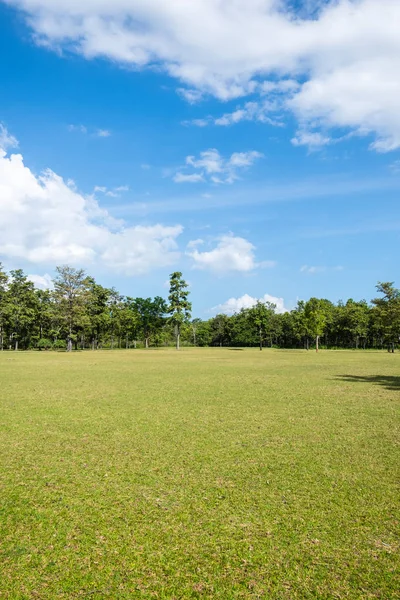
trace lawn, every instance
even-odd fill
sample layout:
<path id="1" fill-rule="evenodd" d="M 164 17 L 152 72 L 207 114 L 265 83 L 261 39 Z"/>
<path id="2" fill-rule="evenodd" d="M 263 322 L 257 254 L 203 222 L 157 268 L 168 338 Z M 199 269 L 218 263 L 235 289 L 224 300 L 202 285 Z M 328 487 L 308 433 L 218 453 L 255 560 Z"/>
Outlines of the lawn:
<path id="1" fill-rule="evenodd" d="M 0 599 L 178 599 L 182 598 L 325 599 L 400 598 L 399 557 L 399 444 L 400 354 L 373 352 L 329 352 L 215 349 L 111 351 L 75 353 L 0 353 Z"/>

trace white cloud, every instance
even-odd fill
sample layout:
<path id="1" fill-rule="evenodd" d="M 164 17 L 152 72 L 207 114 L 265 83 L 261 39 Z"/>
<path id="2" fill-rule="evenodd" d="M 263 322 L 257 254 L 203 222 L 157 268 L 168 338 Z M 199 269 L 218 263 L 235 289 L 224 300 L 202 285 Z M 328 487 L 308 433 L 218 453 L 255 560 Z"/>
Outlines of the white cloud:
<path id="1" fill-rule="evenodd" d="M 89 267 L 93 265 L 131 275 L 138 275 L 153 269 L 174 264 L 179 257 L 177 239 L 183 230 L 180 225 L 166 226 L 159 224 L 147 226 L 125 226 L 123 222 L 113 219 L 107 211 L 101 208 L 93 196 L 84 196 L 74 188 L 67 185 L 61 177 L 49 170 L 37 176 L 26 166 L 20 153 L 8 157 L 4 151 L 0 151 L 0 256 L 14 261 L 22 260 L 35 264 L 54 265 L 66 263 Z"/>
<path id="2" fill-rule="evenodd" d="M 28 275 L 27 278 L 29 281 L 33 282 L 36 288 L 43 290 L 53 289 L 53 282 L 52 277 L 48 274 L 47 273 L 43 275 L 33 274 Z"/>
<path id="3" fill-rule="evenodd" d="M 77 132 L 85 134 L 89 133 L 85 125 L 77 125 L 71 124 L 69 125 L 68 126 L 68 130 L 71 132 Z"/>
<path id="4" fill-rule="evenodd" d="M 196 248 L 196 247 L 204 244 L 204 240 L 199 238 L 199 239 L 189 241 L 188 245 L 187 243 L 187 248 L 189 249 Z"/>
<path id="5" fill-rule="evenodd" d="M 203 93 L 197 89 L 193 89 L 179 88 L 177 91 L 185 100 L 191 104 L 195 104 L 201 101 L 203 97 Z"/>
<path id="6" fill-rule="evenodd" d="M 315 150 L 323 147 L 330 144 L 332 140 L 328 137 L 319 132 L 300 131 L 301 130 L 296 133 L 296 135 L 291 141 L 294 146 L 308 146 L 310 150 Z"/>
<path id="7" fill-rule="evenodd" d="M 277 109 L 276 105 L 273 105 L 268 101 L 257 102 L 253 101 L 251 102 L 247 102 L 243 107 L 239 107 L 234 111 L 230 113 L 226 113 L 221 117 L 215 119 L 214 124 L 218 126 L 228 126 L 236 124 L 242 121 L 254 121 L 279 127 L 284 126 L 277 116 L 269 116 Z M 197 123 L 193 122 L 194 126 Z"/>
<path id="8" fill-rule="evenodd" d="M 284 303 L 284 299 L 265 294 L 262 298 L 256 298 L 246 294 L 238 298 L 233 297 L 221 304 L 213 308 L 210 312 L 217 313 L 222 313 L 230 315 L 240 312 L 243 309 L 251 308 L 256 305 L 258 301 L 269 302 L 276 305 L 276 313 L 282 314 L 288 311 Z"/>
<path id="9" fill-rule="evenodd" d="M 68 125 L 68 130 L 72 133 L 76 132 L 84 134 L 90 134 L 90 131 L 87 126 L 80 124 L 77 125 L 73 124 L 69 124 L 71 125 Z M 110 137 L 112 135 L 111 131 L 104 129 L 97 129 L 93 131 L 91 135 L 102 138 Z"/>
<path id="10" fill-rule="evenodd" d="M 302 125 L 320 123 L 325 128 L 348 128 L 361 134 L 373 134 L 371 148 L 382 153 L 400 147 L 400 38 L 399 34 L 400 4 L 399 0 L 307 0 L 301 3 L 294 3 L 287 0 L 192 0 L 188 2 L 180 0 L 115 0 L 111 3 L 104 0 L 6 0 L 8 4 L 24 10 L 38 42 L 54 48 L 68 48 L 80 53 L 88 59 L 104 57 L 124 65 L 160 67 L 181 82 L 181 93 L 192 103 L 208 92 L 223 100 L 255 94 L 270 96 L 279 92 L 286 96 L 286 107 L 294 112 Z M 291 82 L 302 81 L 299 88 Z"/>
<path id="11" fill-rule="evenodd" d="M 204 118 L 190 120 L 182 121 L 182 125 L 187 126 L 193 125 L 194 126 L 198 127 L 203 128 L 207 126 L 213 121 L 212 117 L 208 117 Z"/>
<path id="12" fill-rule="evenodd" d="M 108 130 L 102 129 L 98 129 L 96 132 L 97 137 L 106 138 L 111 136 L 111 132 Z"/>
<path id="13" fill-rule="evenodd" d="M 338 266 L 331 267 L 323 266 L 312 266 L 304 265 L 300 268 L 300 272 L 308 274 L 314 274 L 323 273 L 329 271 L 341 271 L 344 269 L 343 266 L 338 265 Z"/>
<path id="14" fill-rule="evenodd" d="M 121 192 L 126 192 L 130 190 L 129 186 L 123 185 L 125 186 L 119 186 L 110 190 L 107 187 L 103 186 L 95 186 L 94 189 L 94 193 L 102 193 L 109 197 L 115 198 L 120 197 Z"/>
<path id="15" fill-rule="evenodd" d="M 400 173 L 400 159 L 396 160 L 392 163 L 389 166 L 390 171 L 395 174 Z"/>
<path id="16" fill-rule="evenodd" d="M 253 244 L 246 239 L 229 234 L 220 236 L 216 247 L 209 251 L 200 252 L 196 247 L 192 250 L 193 244 L 189 243 L 188 248 L 187 255 L 191 257 L 193 261 L 193 268 L 211 271 L 220 274 L 231 272 L 240 272 L 244 273 L 253 271 L 257 268 L 267 266 L 271 267 L 276 264 L 270 260 L 268 263 L 257 263 L 255 256 L 255 248 Z"/>
<path id="17" fill-rule="evenodd" d="M 174 175 L 173 180 L 176 183 L 195 183 L 204 182 L 204 179 L 202 175 L 193 173 L 194 174 L 186 174 L 179 172 Z"/>
<path id="18" fill-rule="evenodd" d="M 9 149 L 10 148 L 14 148 L 18 147 L 19 144 L 17 139 L 9 133 L 7 129 L 4 125 L 0 123 L 0 150 L 4 150 L 5 151 Z"/>
<path id="19" fill-rule="evenodd" d="M 176 183 L 180 183 L 189 182 L 194 183 L 203 182 L 207 180 L 217 184 L 230 184 L 239 178 L 238 172 L 253 165 L 255 161 L 264 155 L 256 151 L 233 153 L 230 157 L 226 159 L 220 155 L 219 151 L 215 149 L 210 149 L 200 153 L 200 157 L 188 156 L 186 159 L 186 166 L 181 168 L 173 178 Z M 190 168 L 195 169 L 199 172 L 186 173 L 181 171 Z"/>

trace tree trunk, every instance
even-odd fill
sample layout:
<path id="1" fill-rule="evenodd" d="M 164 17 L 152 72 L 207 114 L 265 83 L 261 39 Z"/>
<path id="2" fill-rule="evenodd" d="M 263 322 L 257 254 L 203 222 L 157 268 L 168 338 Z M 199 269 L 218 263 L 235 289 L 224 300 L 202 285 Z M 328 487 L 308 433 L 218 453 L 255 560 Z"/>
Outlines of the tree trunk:
<path id="1" fill-rule="evenodd" d="M 145 339 L 145 348 L 148 349 L 149 347 L 149 339 L 147 336 Z"/>
<path id="2" fill-rule="evenodd" d="M 316 338 L 316 352 L 320 351 L 319 350 L 319 337 L 321 336 L 317 335 Z"/>
<path id="3" fill-rule="evenodd" d="M 69 336 L 68 338 L 67 345 L 67 352 L 72 352 L 72 340 Z"/>
<path id="4" fill-rule="evenodd" d="M 126 349 L 128 349 L 129 345 L 129 338 L 127 334 L 126 336 Z"/>
<path id="5" fill-rule="evenodd" d="M 15 343 L 15 351 L 18 351 L 18 338 L 16 338 Z"/>
<path id="6" fill-rule="evenodd" d="M 138 348 L 137 347 L 137 342 L 138 341 L 134 340 L 134 349 Z"/>
<path id="7" fill-rule="evenodd" d="M 180 350 L 180 328 L 181 327 L 177 326 L 176 335 L 176 349 L 179 350 Z"/>
<path id="8" fill-rule="evenodd" d="M 357 350 L 359 347 L 359 336 L 356 336 L 356 346 L 355 346 Z"/>
<path id="9" fill-rule="evenodd" d="M 262 350 L 262 331 L 260 326 L 259 333 L 259 340 L 260 346 L 259 344 L 260 350 L 261 352 Z"/>
<path id="10" fill-rule="evenodd" d="M 306 348 L 308 352 L 309 350 L 309 339 L 307 336 L 306 341 Z"/>

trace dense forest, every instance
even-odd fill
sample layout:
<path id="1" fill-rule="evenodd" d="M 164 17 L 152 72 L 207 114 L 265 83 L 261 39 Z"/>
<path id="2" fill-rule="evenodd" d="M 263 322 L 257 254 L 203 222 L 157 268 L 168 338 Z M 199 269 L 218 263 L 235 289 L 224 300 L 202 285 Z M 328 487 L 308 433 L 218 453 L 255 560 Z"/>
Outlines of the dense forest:
<path id="1" fill-rule="evenodd" d="M 170 291 L 167 299 L 160 297 L 148 298 L 121 296 L 115 288 L 108 289 L 100 285 L 82 270 L 65 266 L 57 268 L 52 290 L 37 289 L 21 269 L 6 273 L 0 263 L 0 350 L 34 349 L 43 350 L 71 350 L 152 347 L 173 345 L 220 346 L 242 347 L 247 346 L 290 348 L 352 348 L 356 349 L 383 348 L 393 353 L 400 340 L 400 292 L 391 282 L 377 283 L 378 296 L 369 303 L 365 300 L 356 301 L 352 299 L 335 304 L 325 299 L 312 298 L 307 301 L 299 301 L 293 310 L 278 315 L 275 305 L 260 301 L 254 306 L 232 315 L 219 314 L 207 320 L 192 319 L 188 286 L 178 271 L 170 276 Z"/>

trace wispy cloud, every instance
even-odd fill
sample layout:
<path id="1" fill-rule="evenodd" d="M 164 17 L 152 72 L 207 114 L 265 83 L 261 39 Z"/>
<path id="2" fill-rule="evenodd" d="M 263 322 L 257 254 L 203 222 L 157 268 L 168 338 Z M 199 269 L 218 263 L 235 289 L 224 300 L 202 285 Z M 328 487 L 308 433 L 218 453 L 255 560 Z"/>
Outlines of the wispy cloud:
<path id="1" fill-rule="evenodd" d="M 179 172 L 174 175 L 173 180 L 176 183 L 197 183 L 204 182 L 205 180 L 202 174 L 195 173 L 189 174 L 185 174 L 181 172 Z"/>
<path id="2" fill-rule="evenodd" d="M 120 197 L 121 193 L 123 193 L 129 191 L 129 186 L 125 185 L 121 186 L 119 186 L 112 189 L 108 189 L 107 187 L 103 186 L 95 186 L 93 191 L 95 192 L 93 193 L 100 193 L 104 194 L 109 197 L 115 198 Z"/>
<path id="3" fill-rule="evenodd" d="M 16 137 L 15 137 L 9 133 L 7 129 L 4 125 L 0 123 L 0 150 L 6 151 L 10 148 L 14 148 L 18 147 L 19 143 Z"/>
<path id="4" fill-rule="evenodd" d="M 306 202 L 316 199 L 347 197 L 357 199 L 362 194 L 370 194 L 374 192 L 393 191 L 400 192 L 400 178 L 395 176 L 380 178 L 356 178 L 350 179 L 347 174 L 338 173 L 333 177 L 314 177 L 310 179 L 301 179 L 295 180 L 290 183 L 271 183 L 267 185 L 251 184 L 239 185 L 233 189 L 219 188 L 218 192 L 211 194 L 185 194 L 184 196 L 160 197 L 155 196 L 150 202 L 114 205 L 113 210 L 122 215 L 141 215 L 194 212 L 212 210 L 225 210 L 230 207 L 253 206 L 284 202 Z M 305 232 L 303 237 L 325 237 L 327 230 Z M 359 229 L 355 226 L 349 233 L 357 233 Z M 335 231 L 330 235 L 340 235 L 342 231 Z M 165 176 L 172 176 L 169 171 Z"/>
<path id="5" fill-rule="evenodd" d="M 69 124 L 67 128 L 72 133 L 80 133 L 84 135 L 89 135 L 93 137 L 104 138 L 110 137 L 112 134 L 112 132 L 106 129 L 91 129 L 86 126 L 82 124 Z"/>
<path id="6" fill-rule="evenodd" d="M 312 275 L 316 274 L 323 273 L 330 271 L 340 271 L 344 270 L 344 267 L 339 265 L 339 266 L 330 267 L 324 266 L 312 266 L 304 265 L 300 268 L 300 272 L 303 273 Z"/>
<path id="7" fill-rule="evenodd" d="M 292 138 L 291 143 L 295 146 L 307 146 L 311 150 L 316 150 L 328 145 L 332 142 L 331 138 L 319 132 L 301 131 L 301 130 L 296 133 L 295 137 Z"/>
<path id="8" fill-rule="evenodd" d="M 177 91 L 178 94 L 191 104 L 195 104 L 199 102 L 203 99 L 203 93 L 197 89 L 178 88 Z"/>
<path id="9" fill-rule="evenodd" d="M 110 137 L 112 135 L 111 132 L 111 131 L 104 129 L 97 129 L 96 133 L 97 137 L 104 138 Z"/>
<path id="10" fill-rule="evenodd" d="M 186 164 L 174 175 L 173 180 L 177 183 L 197 183 L 207 181 L 216 184 L 231 184 L 239 178 L 239 172 L 253 165 L 256 160 L 263 157 L 261 153 L 256 151 L 240 152 L 233 153 L 229 158 L 222 157 L 218 150 L 212 148 L 200 153 L 200 157 L 190 156 L 186 157 Z"/>

